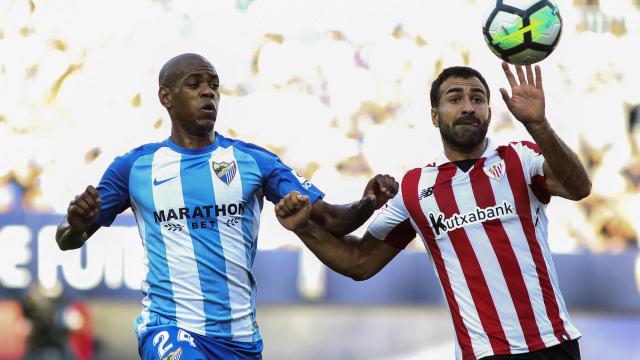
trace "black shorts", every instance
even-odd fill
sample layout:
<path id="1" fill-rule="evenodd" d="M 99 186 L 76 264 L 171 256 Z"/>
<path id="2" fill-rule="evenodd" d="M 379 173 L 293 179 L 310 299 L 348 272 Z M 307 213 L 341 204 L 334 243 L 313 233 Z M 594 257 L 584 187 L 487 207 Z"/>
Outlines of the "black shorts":
<path id="1" fill-rule="evenodd" d="M 548 348 L 527 353 L 507 355 L 495 355 L 481 358 L 480 360 L 580 360 L 580 353 L 578 341 L 577 339 L 568 341 L 562 343 Z"/>

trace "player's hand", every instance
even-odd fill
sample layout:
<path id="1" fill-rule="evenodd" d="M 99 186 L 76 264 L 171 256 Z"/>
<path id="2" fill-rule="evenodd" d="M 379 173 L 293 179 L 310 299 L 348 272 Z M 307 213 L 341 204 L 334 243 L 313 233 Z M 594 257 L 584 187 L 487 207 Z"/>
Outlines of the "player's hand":
<path id="1" fill-rule="evenodd" d="M 100 212 L 100 204 L 101 200 L 97 191 L 93 186 L 89 185 L 84 192 L 77 196 L 71 201 L 67 210 L 67 220 L 71 228 L 76 231 L 82 231 L 94 223 Z"/>
<path id="2" fill-rule="evenodd" d="M 545 100 L 542 82 L 541 70 L 537 64 L 535 67 L 535 78 L 531 65 L 526 65 L 526 76 L 522 66 L 515 66 L 517 77 L 517 81 L 507 62 L 502 62 L 502 67 L 511 88 L 511 97 L 505 88 L 499 88 L 500 92 L 509 110 L 517 120 L 521 122 L 525 127 L 532 126 L 541 125 L 546 122 L 545 113 Z"/>
<path id="3" fill-rule="evenodd" d="M 383 206 L 386 202 L 397 194 L 399 187 L 398 182 L 391 176 L 378 174 L 368 182 L 365 188 L 361 202 L 363 202 L 367 205 L 373 207 L 374 209 L 378 209 Z"/>
<path id="4" fill-rule="evenodd" d="M 296 191 L 291 191 L 275 205 L 275 212 L 278 220 L 282 226 L 291 231 L 295 231 L 300 230 L 309 225 L 311 211 L 312 207 L 308 195 L 302 195 Z"/>

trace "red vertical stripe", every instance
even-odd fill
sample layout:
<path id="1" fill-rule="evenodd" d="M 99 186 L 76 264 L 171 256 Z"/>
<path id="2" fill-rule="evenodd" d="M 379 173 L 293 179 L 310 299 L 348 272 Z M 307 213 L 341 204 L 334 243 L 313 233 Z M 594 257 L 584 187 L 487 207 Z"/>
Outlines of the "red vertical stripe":
<path id="1" fill-rule="evenodd" d="M 536 350 L 544 344 L 535 320 L 534 312 L 521 270 L 507 234 L 500 219 L 492 219 L 482 223 L 495 253 L 506 282 L 509 293 L 513 301 L 520 325 L 524 334 L 525 340 L 530 351 Z M 483 170 L 485 158 L 469 173 L 474 196 L 477 206 L 481 208 L 488 208 L 496 205 L 495 197 L 489 178 Z"/>
<path id="2" fill-rule="evenodd" d="M 407 210 L 417 225 L 425 240 L 432 257 L 450 309 L 457 339 L 459 343 L 462 353 L 463 359 L 476 359 L 472 346 L 468 330 L 463 321 L 459 307 L 455 298 L 448 274 L 442 255 L 431 230 L 429 227 L 427 219 L 420 205 L 418 196 L 419 192 L 418 186 L 422 170 L 418 168 L 410 171 L 403 178 L 401 187 L 403 196 L 403 201 Z"/>
<path id="3" fill-rule="evenodd" d="M 468 287 L 478 313 L 479 319 L 495 354 L 511 354 L 510 347 L 504 332 L 485 278 L 480 265 L 467 234 L 462 227 L 447 232 L 459 260 Z M 452 179 L 458 169 L 454 164 L 450 163 L 440 167 L 434 190 L 434 195 L 440 211 L 445 215 L 445 220 L 459 213 L 455 198 L 452 183 Z"/>
<path id="4" fill-rule="evenodd" d="M 551 283 L 542 251 L 535 234 L 535 228 L 532 220 L 528 190 L 525 176 L 521 162 L 515 150 L 511 146 L 498 149 L 499 155 L 504 159 L 507 171 L 507 175 L 511 188 L 514 197 L 516 210 L 519 216 L 535 266 L 540 285 L 547 314 L 554 330 L 554 334 L 560 342 L 564 341 L 562 335 L 567 334 L 561 318 L 556 296 Z"/>

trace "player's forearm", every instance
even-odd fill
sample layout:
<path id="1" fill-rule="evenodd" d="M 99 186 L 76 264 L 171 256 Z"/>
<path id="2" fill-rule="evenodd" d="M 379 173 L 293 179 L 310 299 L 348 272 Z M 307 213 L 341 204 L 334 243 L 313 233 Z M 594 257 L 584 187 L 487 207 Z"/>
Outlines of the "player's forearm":
<path id="1" fill-rule="evenodd" d="M 363 201 L 357 201 L 350 204 L 340 205 L 336 205 L 326 204 L 327 210 L 323 212 L 319 215 L 312 212 L 312 219 L 319 225 L 323 227 L 326 231 L 339 238 L 349 234 L 361 226 L 370 218 L 374 211 L 373 207 L 369 206 Z"/>
<path id="2" fill-rule="evenodd" d="M 56 240 L 58 245 L 61 250 L 71 250 L 80 248 L 82 246 L 89 236 L 86 230 L 76 230 L 71 227 L 65 217 L 62 222 L 58 225 L 56 233 Z"/>
<path id="3" fill-rule="evenodd" d="M 591 183 L 586 169 L 580 161 L 577 156 L 559 137 L 551 127 L 546 119 L 543 123 L 527 127 L 528 132 L 530 133 L 535 142 L 540 148 L 543 155 L 549 167 L 558 181 L 574 198 L 574 200 L 578 200 L 588 196 L 591 190 Z"/>
<path id="4" fill-rule="evenodd" d="M 354 236 L 336 237 L 311 220 L 305 227 L 293 231 L 303 242 L 323 263 L 334 271 L 357 280 L 362 280 L 368 277 L 363 272 L 366 268 L 362 262 L 363 257 L 361 256 L 359 247 L 361 239 Z"/>

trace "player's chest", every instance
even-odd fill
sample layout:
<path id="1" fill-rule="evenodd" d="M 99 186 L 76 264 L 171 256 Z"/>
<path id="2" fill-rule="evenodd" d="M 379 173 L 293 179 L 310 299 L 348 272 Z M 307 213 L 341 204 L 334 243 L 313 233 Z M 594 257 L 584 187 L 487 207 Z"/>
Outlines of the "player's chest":
<path id="1" fill-rule="evenodd" d="M 421 217 L 437 239 L 443 239 L 463 228 L 467 232 L 499 226 L 506 226 L 518 221 L 519 217 L 511 187 L 504 169 L 504 162 L 495 161 L 472 168 L 465 172 L 459 169 L 451 167 L 439 171 L 435 169 L 424 173 L 418 184 L 417 193 L 419 209 L 413 209 L 414 216 Z"/>
<path id="2" fill-rule="evenodd" d="M 261 175 L 259 169 L 246 161 L 228 156 L 184 156 L 160 162 L 150 162 L 133 169 L 129 183 L 131 197 L 140 208 L 151 210 L 160 208 L 178 211 L 197 211 L 197 209 L 204 213 L 208 211 L 238 212 L 243 206 L 261 187 Z"/>

